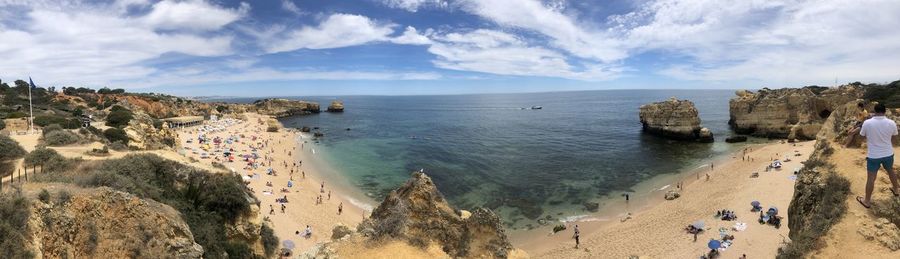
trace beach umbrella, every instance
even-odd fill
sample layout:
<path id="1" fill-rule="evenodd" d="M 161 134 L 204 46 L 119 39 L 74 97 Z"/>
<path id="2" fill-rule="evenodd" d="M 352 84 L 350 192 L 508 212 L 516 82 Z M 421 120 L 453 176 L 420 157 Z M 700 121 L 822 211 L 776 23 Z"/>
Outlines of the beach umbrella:
<path id="1" fill-rule="evenodd" d="M 752 201 L 751 204 L 754 207 L 760 207 L 760 202 L 758 201 Z"/>
<path id="2" fill-rule="evenodd" d="M 294 242 L 291 240 L 284 240 L 282 243 L 282 247 L 286 249 L 293 249 L 295 246 Z"/>
<path id="3" fill-rule="evenodd" d="M 778 213 L 778 209 L 776 207 L 772 206 L 769 209 L 769 211 L 773 211 L 776 216 Z"/>
<path id="4" fill-rule="evenodd" d="M 702 229 L 705 225 L 704 221 L 700 220 L 698 220 L 691 225 L 695 227 L 695 228 Z"/>
<path id="5" fill-rule="evenodd" d="M 711 249 L 717 249 L 721 246 L 721 242 L 717 240 L 710 240 L 708 244 L 708 247 Z"/>

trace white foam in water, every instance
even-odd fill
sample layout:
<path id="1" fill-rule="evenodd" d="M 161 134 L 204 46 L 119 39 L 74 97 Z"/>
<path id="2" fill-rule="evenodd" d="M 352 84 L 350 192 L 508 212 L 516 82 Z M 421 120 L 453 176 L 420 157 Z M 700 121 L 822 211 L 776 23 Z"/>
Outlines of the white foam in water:
<path id="1" fill-rule="evenodd" d="M 354 205 L 358 207 L 363 209 L 365 211 L 370 212 L 374 210 L 374 206 L 371 205 L 357 200 L 352 198 L 346 197 L 349 202 Z"/>
<path id="2" fill-rule="evenodd" d="M 670 185 L 665 185 L 658 189 L 660 191 L 664 190 L 670 187 Z"/>
<path id="3" fill-rule="evenodd" d="M 571 216 L 560 219 L 560 222 L 566 223 L 571 222 L 581 222 L 600 221 L 608 221 L 608 219 L 604 219 L 593 217 L 590 216 L 592 215 L 578 215 L 574 216 Z"/>
<path id="4" fill-rule="evenodd" d="M 317 154 L 316 153 L 315 149 L 311 149 L 313 154 Z"/>

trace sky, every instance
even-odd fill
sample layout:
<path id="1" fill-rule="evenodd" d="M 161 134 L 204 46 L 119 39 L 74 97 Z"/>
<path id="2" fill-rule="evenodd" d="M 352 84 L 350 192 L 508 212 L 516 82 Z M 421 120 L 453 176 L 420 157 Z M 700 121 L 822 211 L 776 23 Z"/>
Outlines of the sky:
<path id="1" fill-rule="evenodd" d="M 880 83 L 900 80 L 900 1 L 894 0 L 497 0 L 166 0 L 67 1 L 0 0 L 0 79 L 5 82 L 32 77 L 38 86 L 75 86 L 124 88 L 130 91 L 159 92 L 190 96 L 380 95 L 490 93 L 612 89 L 727 89 L 819 85 L 828 86 L 855 81 Z"/>

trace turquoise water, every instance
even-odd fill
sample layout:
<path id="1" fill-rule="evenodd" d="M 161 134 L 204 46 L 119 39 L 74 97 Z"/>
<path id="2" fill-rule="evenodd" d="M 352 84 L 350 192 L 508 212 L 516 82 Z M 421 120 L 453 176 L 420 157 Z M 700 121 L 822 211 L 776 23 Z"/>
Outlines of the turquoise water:
<path id="1" fill-rule="evenodd" d="M 725 154 L 740 147 L 723 143 L 728 134 L 728 99 L 734 95 L 732 90 L 612 90 L 608 91 L 440 96 L 348 96 L 338 98 L 345 102 L 346 112 L 292 117 L 281 120 L 288 127 L 319 127 L 327 135 L 316 144 L 320 155 L 367 195 L 379 199 L 406 180 L 410 172 L 422 168 L 433 178 L 439 188 L 453 205 L 463 208 L 485 206 L 499 211 L 509 225 L 531 222 L 538 218 L 585 214 L 585 202 L 595 201 L 610 193 L 628 191 L 638 183 L 659 175 L 678 173 L 702 160 Z M 642 134 L 638 118 L 638 107 L 643 104 L 667 99 L 672 96 L 694 101 L 700 111 L 703 124 L 714 132 L 718 142 L 711 144 L 672 141 Z M 322 97 L 298 97 L 326 104 L 336 98 Z M 536 105 L 544 106 L 542 110 L 522 109 Z"/>

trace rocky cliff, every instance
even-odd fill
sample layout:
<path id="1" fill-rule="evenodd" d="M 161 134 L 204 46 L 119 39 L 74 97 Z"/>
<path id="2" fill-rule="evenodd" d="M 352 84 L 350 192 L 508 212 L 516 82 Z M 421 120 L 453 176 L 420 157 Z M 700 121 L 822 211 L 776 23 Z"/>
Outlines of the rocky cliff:
<path id="1" fill-rule="evenodd" d="M 371 217 L 363 221 L 357 228 L 360 233 L 375 241 L 384 240 L 403 240 L 417 247 L 424 248 L 437 244 L 447 254 L 453 257 L 507 258 L 513 248 L 506 236 L 498 216 L 488 209 L 478 208 L 465 218 L 462 213 L 451 208 L 430 178 L 421 172 L 416 172 L 403 186 L 391 192 L 372 213 Z"/>
<path id="2" fill-rule="evenodd" d="M 188 226 L 181 218 L 177 211 L 166 205 L 150 200 L 140 199 L 130 194 L 105 188 L 82 190 L 66 201 L 36 201 L 32 203 L 32 210 L 28 228 L 32 239 L 31 245 L 37 258 L 115 258 L 130 257 L 153 258 L 201 258 L 204 249 L 196 243 Z"/>
<path id="3" fill-rule="evenodd" d="M 264 99 L 253 102 L 252 108 L 259 114 L 268 115 L 278 117 L 285 117 L 289 116 L 316 113 L 320 112 L 319 103 L 282 99 Z"/>
<path id="4" fill-rule="evenodd" d="M 343 112 L 344 110 L 344 106 L 342 101 L 335 100 L 334 102 L 333 100 L 327 109 L 328 112 Z"/>
<path id="5" fill-rule="evenodd" d="M 160 128 L 155 128 L 153 120 L 149 115 L 140 110 L 136 110 L 133 114 L 133 118 L 124 129 L 130 140 L 128 144 L 129 146 L 137 149 L 146 150 L 172 148 L 177 147 L 178 143 L 178 137 L 176 132 L 163 123 Z"/>
<path id="6" fill-rule="evenodd" d="M 702 127 L 698 112 L 693 103 L 688 100 L 679 100 L 673 97 L 670 100 L 643 105 L 640 108 L 639 116 L 644 131 L 653 134 L 673 139 L 688 140 L 695 140 L 703 142 L 713 142 L 713 136 L 709 129 Z"/>
<path id="7" fill-rule="evenodd" d="M 735 132 L 741 134 L 747 134 L 762 137 L 813 140 L 821 128 L 822 124 L 837 107 L 851 101 L 861 98 L 864 92 L 861 87 L 853 85 L 846 85 L 836 88 L 815 87 L 793 88 L 786 88 L 774 90 L 765 88 L 756 92 L 741 90 L 736 92 L 736 96 L 729 101 L 730 118 L 729 123 Z"/>

